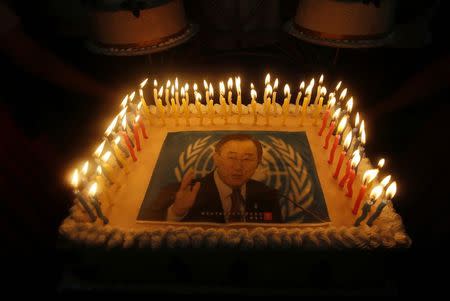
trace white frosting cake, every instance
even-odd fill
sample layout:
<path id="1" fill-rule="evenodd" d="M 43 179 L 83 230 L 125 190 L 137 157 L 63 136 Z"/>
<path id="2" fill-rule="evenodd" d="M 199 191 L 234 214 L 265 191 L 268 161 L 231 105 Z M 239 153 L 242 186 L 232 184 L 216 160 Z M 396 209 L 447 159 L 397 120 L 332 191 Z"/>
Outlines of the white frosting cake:
<path id="1" fill-rule="evenodd" d="M 98 196 L 102 210 L 110 222 L 106 225 L 99 219 L 92 223 L 79 202 L 75 202 L 68 216 L 60 227 L 60 234 L 70 242 L 108 248 L 213 248 L 231 247 L 241 249 L 264 248 L 270 247 L 281 248 L 332 249 L 352 248 L 365 249 L 407 247 L 412 243 L 404 230 L 400 216 L 396 214 L 392 205 L 388 204 L 370 228 L 364 223 L 359 226 L 354 226 L 357 215 L 352 215 L 355 197 L 351 198 L 345 196 L 345 191 L 339 187 L 338 182 L 332 176 L 336 166 L 336 161 L 331 165 L 327 163 L 329 151 L 323 151 L 324 137 L 318 135 L 321 120 L 313 126 L 313 114 L 307 116 L 301 126 L 293 104 L 289 115 L 283 122 L 283 115 L 271 116 L 267 119 L 261 114 L 254 125 L 250 106 L 245 107 L 238 123 L 237 113 L 229 117 L 226 125 L 223 116 L 215 113 L 213 123 L 206 113 L 201 126 L 199 115 L 191 114 L 189 127 L 180 113 L 177 124 L 174 115 L 166 114 L 163 122 L 156 107 L 150 106 L 150 113 L 144 121 L 149 138 L 141 140 L 142 151 L 136 152 L 137 161 L 127 158 L 123 168 L 113 167 L 110 176 L 114 184 L 99 191 Z M 249 222 L 224 224 L 211 223 L 154 221 L 141 222 L 136 220 L 145 197 L 166 137 L 170 133 L 188 131 L 208 131 L 212 132 L 223 131 L 263 131 L 302 132 L 306 133 L 328 213 L 329 221 L 317 223 L 295 223 L 267 224 Z M 360 164 L 354 185 L 355 196 L 362 180 L 362 174 L 373 166 L 365 157 Z M 196 112 L 195 106 L 191 104 L 192 113 Z M 216 104 L 216 110 L 220 113 L 220 107 Z M 279 112 L 283 109 L 278 104 Z"/>

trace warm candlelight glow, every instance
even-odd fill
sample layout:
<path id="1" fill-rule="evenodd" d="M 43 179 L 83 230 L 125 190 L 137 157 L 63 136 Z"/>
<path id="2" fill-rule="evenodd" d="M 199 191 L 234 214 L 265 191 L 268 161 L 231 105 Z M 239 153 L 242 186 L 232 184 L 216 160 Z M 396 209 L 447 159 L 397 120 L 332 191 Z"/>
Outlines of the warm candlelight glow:
<path id="1" fill-rule="evenodd" d="M 87 175 L 89 168 L 89 161 L 86 161 L 83 165 L 82 169 L 81 170 L 83 174 L 83 175 Z"/>
<path id="2" fill-rule="evenodd" d="M 128 107 L 126 106 L 119 112 L 118 117 L 122 119 L 126 114 L 127 109 Z"/>
<path id="3" fill-rule="evenodd" d="M 173 97 L 175 93 L 174 85 L 172 85 L 171 88 L 171 96 Z"/>
<path id="4" fill-rule="evenodd" d="M 189 91 L 189 85 L 187 82 L 184 86 L 186 93 Z"/>
<path id="5" fill-rule="evenodd" d="M 322 85 L 324 78 L 323 74 L 322 73 L 319 79 L 319 85 Z"/>
<path id="6" fill-rule="evenodd" d="M 135 118 L 135 123 L 139 123 L 138 122 L 140 118 L 140 115 L 137 115 Z"/>
<path id="7" fill-rule="evenodd" d="M 322 96 L 326 95 L 327 91 L 328 90 L 324 87 L 322 87 L 320 92 L 321 96 Z"/>
<path id="8" fill-rule="evenodd" d="M 397 190 L 397 186 L 395 181 L 393 182 L 389 185 L 389 186 L 386 191 L 386 198 L 387 200 L 391 200 L 395 195 Z"/>
<path id="9" fill-rule="evenodd" d="M 105 144 L 106 141 L 104 140 L 97 148 L 94 152 L 94 154 L 97 158 L 98 157 L 102 154 Z"/>
<path id="10" fill-rule="evenodd" d="M 288 84 L 285 84 L 284 89 L 284 95 L 287 97 L 290 93 L 290 89 Z"/>
<path id="11" fill-rule="evenodd" d="M 257 98 L 257 92 L 252 88 L 251 92 L 251 96 L 252 100 Z"/>
<path id="12" fill-rule="evenodd" d="M 351 113 L 353 106 L 353 97 L 349 97 L 351 98 L 347 101 L 346 106 L 346 108 L 348 113 Z"/>
<path id="13" fill-rule="evenodd" d="M 118 120 L 118 116 L 116 116 L 106 130 L 105 133 L 106 136 L 109 136 L 116 126 Z"/>
<path id="14" fill-rule="evenodd" d="M 310 89 L 310 93 L 308 94 L 310 94 L 315 84 L 315 79 L 313 78 L 310 82 L 309 87 L 312 87 Z"/>
<path id="15" fill-rule="evenodd" d="M 379 171 L 377 170 L 379 169 L 370 169 L 365 172 L 363 176 L 363 185 L 366 185 L 373 181 L 376 177 Z"/>
<path id="16" fill-rule="evenodd" d="M 154 79 L 153 84 L 155 88 L 157 87 L 158 83 L 156 79 Z"/>
<path id="17" fill-rule="evenodd" d="M 339 81 L 337 85 L 336 86 L 335 91 L 338 91 L 339 90 L 342 83 L 342 81 Z"/>
<path id="18" fill-rule="evenodd" d="M 266 87 L 269 83 L 270 85 L 270 73 L 268 73 L 265 78 L 265 85 Z"/>
<path id="19" fill-rule="evenodd" d="M 304 94 L 308 95 L 311 95 L 312 91 L 313 85 L 310 84 L 306 89 L 306 93 Z"/>
<path id="20" fill-rule="evenodd" d="M 158 97 L 161 98 L 163 94 L 163 86 L 161 86 L 158 92 Z"/>
<path id="21" fill-rule="evenodd" d="M 97 189 L 97 184 L 98 183 L 94 182 L 89 189 L 88 194 L 92 197 L 94 197 L 96 195 Z"/>
<path id="22" fill-rule="evenodd" d="M 299 88 L 302 92 L 303 91 L 305 87 L 305 83 L 306 82 L 302 81 Z"/>
<path id="23" fill-rule="evenodd" d="M 148 78 L 145 79 L 145 80 L 140 83 L 140 87 L 141 89 L 144 88 L 148 81 Z"/>
<path id="24" fill-rule="evenodd" d="M 250 88 L 253 89 L 254 89 L 254 84 L 252 83 L 250 83 Z"/>
<path id="25" fill-rule="evenodd" d="M 353 157 L 351 161 L 351 167 L 354 168 L 358 165 L 361 159 L 361 156 L 359 152 L 356 152 Z"/>
<path id="26" fill-rule="evenodd" d="M 208 90 L 208 84 L 205 79 L 204 81 L 203 79 L 204 89 L 207 90 Z"/>
<path id="27" fill-rule="evenodd" d="M 345 88 L 341 93 L 339 97 L 339 101 L 343 100 L 345 98 L 347 94 L 347 88 Z"/>
<path id="28" fill-rule="evenodd" d="M 375 186 L 371 191 L 370 196 L 371 199 L 378 199 L 381 195 L 383 191 L 383 187 L 380 185 Z"/>
<path id="29" fill-rule="evenodd" d="M 101 158 L 102 161 L 106 163 L 107 162 L 108 162 L 111 156 L 111 152 L 109 151 L 107 151 Z"/>
<path id="30" fill-rule="evenodd" d="M 212 85 L 210 82 L 209 86 L 208 90 L 209 90 L 210 97 L 214 97 L 214 90 Z"/>
<path id="31" fill-rule="evenodd" d="M 274 84 L 273 89 L 275 89 L 273 90 L 278 89 L 278 85 L 279 83 L 278 78 L 276 78 Z"/>
<path id="32" fill-rule="evenodd" d="M 359 125 L 360 121 L 359 112 L 357 112 L 356 115 L 355 119 L 355 123 L 353 124 L 355 124 L 355 128 L 357 128 Z"/>
<path id="33" fill-rule="evenodd" d="M 176 78 L 175 81 L 175 88 L 177 91 L 179 87 L 178 82 L 178 78 Z"/>
<path id="34" fill-rule="evenodd" d="M 125 130 L 126 132 L 127 123 L 126 119 L 126 115 L 125 115 L 122 120 L 121 124 L 124 131 Z"/>
<path id="35" fill-rule="evenodd" d="M 129 98 L 128 93 L 124 98 L 121 103 L 121 107 L 123 108 L 126 107 L 126 106 L 128 102 L 128 96 Z"/>
<path id="36" fill-rule="evenodd" d="M 345 150 L 347 151 L 351 143 L 352 139 L 352 132 L 350 131 L 346 136 L 346 137 L 343 144 Z"/>
<path id="37" fill-rule="evenodd" d="M 333 113 L 332 118 L 333 120 L 337 120 L 339 117 L 341 110 L 341 108 L 339 108 Z"/>
<path id="38" fill-rule="evenodd" d="M 171 81 L 169 79 L 166 84 L 166 88 L 168 89 L 171 85 Z"/>
<path id="39" fill-rule="evenodd" d="M 78 186 L 79 180 L 78 169 L 75 169 L 72 176 L 71 183 L 73 187 L 74 185 L 74 188 L 77 188 Z"/>
<path id="40" fill-rule="evenodd" d="M 233 81 L 231 77 L 230 77 L 227 82 L 227 86 L 230 91 L 233 87 Z"/>
<path id="41" fill-rule="evenodd" d="M 184 87 L 181 87 L 181 92 L 180 92 L 182 99 L 185 95 L 185 91 Z"/>
<path id="42" fill-rule="evenodd" d="M 135 96 L 135 91 L 134 91 L 130 94 L 129 98 L 130 102 L 133 101 L 133 100 Z"/>
<path id="43" fill-rule="evenodd" d="M 335 95 L 333 95 L 327 105 L 327 109 L 330 109 L 334 107 L 336 102 L 336 98 L 333 96 Z"/>
<path id="44" fill-rule="evenodd" d="M 198 88 L 197 84 L 195 82 L 193 86 L 194 92 L 194 93 L 197 92 Z"/>
<path id="45" fill-rule="evenodd" d="M 235 78 L 236 85 L 236 89 L 239 94 L 241 91 L 241 80 L 239 76 Z"/>
<path id="46" fill-rule="evenodd" d="M 142 107 L 142 102 L 139 102 L 137 106 L 137 111 L 140 111 Z"/>
<path id="47" fill-rule="evenodd" d="M 114 143 L 117 145 L 120 143 L 121 137 L 122 136 L 118 136 L 114 139 Z"/>
<path id="48" fill-rule="evenodd" d="M 269 83 L 266 88 L 267 89 L 267 93 L 268 95 L 272 94 L 273 90 L 271 85 Z"/>
<path id="49" fill-rule="evenodd" d="M 364 128 L 363 129 L 361 133 L 361 144 L 364 145 L 365 145 L 366 141 L 366 136 Z"/>
<path id="50" fill-rule="evenodd" d="M 385 163 L 385 159 L 383 158 L 381 159 L 380 159 L 377 165 L 379 169 L 383 168 L 383 167 Z"/>
<path id="51" fill-rule="evenodd" d="M 382 187 L 386 187 L 389 183 L 391 179 L 391 175 L 389 175 L 385 177 L 380 183 L 380 184 Z"/>
<path id="52" fill-rule="evenodd" d="M 200 93 L 195 93 L 195 99 L 196 101 L 200 101 L 201 103 L 202 97 Z"/>
<path id="53" fill-rule="evenodd" d="M 219 91 L 221 95 L 224 95 L 225 93 L 225 86 L 223 81 L 222 80 L 219 84 Z"/>
<path id="54" fill-rule="evenodd" d="M 337 134 L 343 133 L 342 132 L 346 126 L 348 117 L 346 116 L 344 116 L 341 120 L 338 125 L 337 131 L 336 135 Z"/>

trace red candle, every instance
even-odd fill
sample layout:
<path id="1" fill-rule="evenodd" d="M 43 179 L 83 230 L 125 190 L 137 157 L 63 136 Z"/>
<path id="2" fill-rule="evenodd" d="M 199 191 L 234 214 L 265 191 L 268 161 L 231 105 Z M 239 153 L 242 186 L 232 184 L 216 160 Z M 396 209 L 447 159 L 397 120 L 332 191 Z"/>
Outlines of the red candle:
<path id="1" fill-rule="evenodd" d="M 363 184 L 360 189 L 358 195 L 358 196 L 355 202 L 354 206 L 352 210 L 352 214 L 355 215 L 356 215 L 359 209 L 361 202 L 365 195 L 367 188 L 367 186 Z"/>
<path id="2" fill-rule="evenodd" d="M 137 158 L 135 154 L 134 150 L 132 146 L 129 138 L 126 132 L 124 131 L 120 131 L 119 133 L 122 137 L 125 142 L 132 157 L 133 161 L 137 161 Z"/>
<path id="3" fill-rule="evenodd" d="M 141 129 L 143 137 L 145 138 L 143 139 L 148 139 L 148 138 L 145 127 L 143 120 L 140 117 L 138 120 L 138 123 Z"/>
<path id="4" fill-rule="evenodd" d="M 338 133 L 335 137 L 332 149 L 331 149 L 328 161 L 329 164 L 332 164 L 334 160 L 334 155 L 338 144 L 340 139 L 340 135 Z"/>
<path id="5" fill-rule="evenodd" d="M 329 141 L 330 138 L 334 130 L 335 126 L 335 121 L 333 120 L 330 125 L 328 133 L 326 137 L 325 144 L 323 147 L 324 149 L 328 149 Z"/>
<path id="6" fill-rule="evenodd" d="M 339 183 L 339 185 L 341 188 L 344 187 L 345 183 L 347 180 L 349 176 L 351 167 L 350 162 L 350 160 L 347 161 L 346 172 L 345 174 Z"/>
<path id="7" fill-rule="evenodd" d="M 318 135 L 321 136 L 322 136 L 322 135 L 327 123 L 329 115 L 330 115 L 330 111 L 328 108 L 325 112 L 322 123 L 322 125 L 319 131 Z"/>
<path id="8" fill-rule="evenodd" d="M 339 175 L 341 167 L 342 167 L 343 161 L 346 155 L 346 152 L 344 151 L 342 151 L 340 155 L 338 163 L 336 167 L 336 169 L 333 175 L 334 178 L 337 179 Z"/>
<path id="9" fill-rule="evenodd" d="M 346 196 L 351 198 L 353 194 L 352 186 L 355 178 L 355 172 L 354 168 L 351 168 L 348 179 L 347 186 L 347 192 Z"/>
<path id="10" fill-rule="evenodd" d="M 139 126 L 136 122 L 133 127 L 133 131 L 135 139 L 137 150 L 137 151 L 141 151 L 140 139 L 139 134 Z"/>

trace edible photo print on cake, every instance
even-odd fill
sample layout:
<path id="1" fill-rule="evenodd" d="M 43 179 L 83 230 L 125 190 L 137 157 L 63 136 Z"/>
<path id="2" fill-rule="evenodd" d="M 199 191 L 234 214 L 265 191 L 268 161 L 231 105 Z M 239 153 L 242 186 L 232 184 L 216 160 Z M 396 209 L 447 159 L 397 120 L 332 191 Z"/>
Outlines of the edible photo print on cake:
<path id="1" fill-rule="evenodd" d="M 306 134 L 301 132 L 245 131 L 186 131 L 168 133 L 162 148 L 137 218 L 138 222 L 153 221 L 223 223 L 325 223 L 330 221 L 325 201 Z"/>

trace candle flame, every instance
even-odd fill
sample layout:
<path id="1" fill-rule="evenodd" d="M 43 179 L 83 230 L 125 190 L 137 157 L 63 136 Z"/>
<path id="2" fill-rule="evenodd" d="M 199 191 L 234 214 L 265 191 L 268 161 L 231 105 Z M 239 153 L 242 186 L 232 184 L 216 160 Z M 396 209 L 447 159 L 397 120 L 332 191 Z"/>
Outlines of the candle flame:
<path id="1" fill-rule="evenodd" d="M 353 97 L 349 97 L 351 98 L 347 101 L 346 106 L 346 108 L 348 113 L 351 113 L 353 106 Z"/>
<path id="2" fill-rule="evenodd" d="M 94 197 L 97 191 L 97 184 L 95 181 L 91 186 L 88 192 L 90 196 Z"/>
<path id="3" fill-rule="evenodd" d="M 116 126 L 118 120 L 118 116 L 116 116 L 108 127 L 105 132 L 105 135 L 108 137 L 112 132 Z"/>
<path id="4" fill-rule="evenodd" d="M 135 123 L 138 123 L 140 118 L 140 115 L 136 115 L 135 119 Z"/>
<path id="5" fill-rule="evenodd" d="M 202 99 L 202 97 L 200 93 L 196 92 L 195 95 L 195 100 L 197 101 L 201 101 Z"/>
<path id="6" fill-rule="evenodd" d="M 179 87 L 178 82 L 178 78 L 176 78 L 175 81 L 175 88 L 177 91 Z"/>
<path id="7" fill-rule="evenodd" d="M 156 79 L 154 79 L 153 84 L 155 88 L 157 87 L 158 83 Z"/>
<path id="8" fill-rule="evenodd" d="M 98 165 L 96 169 L 97 174 L 100 175 L 102 174 L 102 169 L 100 165 Z"/>
<path id="9" fill-rule="evenodd" d="M 360 122 L 360 118 L 359 113 L 359 112 L 356 113 L 355 122 L 354 125 L 355 123 L 355 128 L 357 128 Z"/>
<path id="10" fill-rule="evenodd" d="M 127 125 L 126 116 L 126 114 L 123 118 L 121 123 L 122 125 L 123 130 L 126 130 Z"/>
<path id="11" fill-rule="evenodd" d="M 181 87 L 181 92 L 180 93 L 182 97 L 182 99 L 185 95 L 185 91 L 184 87 Z"/>
<path id="12" fill-rule="evenodd" d="M 171 87 L 171 95 L 173 98 L 174 94 L 174 89 L 175 91 L 174 86 L 173 84 Z"/>
<path id="13" fill-rule="evenodd" d="M 143 89 L 141 88 L 145 87 L 146 83 L 147 85 L 148 79 L 147 77 L 145 80 L 140 83 L 140 88 Z"/>
<path id="14" fill-rule="evenodd" d="M 356 166 L 360 163 L 361 159 L 360 153 L 358 151 L 354 156 L 351 161 L 351 166 L 352 168 L 356 168 Z"/>
<path id="15" fill-rule="evenodd" d="M 127 108 L 127 106 L 126 106 L 119 112 L 118 117 L 122 119 L 126 114 Z"/>
<path id="16" fill-rule="evenodd" d="M 253 88 L 251 91 L 251 97 L 252 99 L 256 99 L 257 97 L 257 93 Z"/>
<path id="17" fill-rule="evenodd" d="M 139 102 L 137 106 L 137 110 L 140 111 L 142 107 L 142 102 Z"/>
<path id="18" fill-rule="evenodd" d="M 305 87 L 305 83 L 303 80 L 300 85 L 299 89 L 303 91 Z"/>
<path id="19" fill-rule="evenodd" d="M 194 83 L 193 88 L 195 92 L 198 90 L 198 87 L 196 83 Z"/>
<path id="20" fill-rule="evenodd" d="M 376 177 L 379 171 L 377 170 L 379 169 L 370 169 L 365 172 L 363 176 L 363 184 L 366 185 L 373 181 Z"/>
<path id="21" fill-rule="evenodd" d="M 385 159 L 383 158 L 379 160 L 378 165 L 377 165 L 379 169 L 383 168 L 383 167 L 385 163 Z"/>
<path id="22" fill-rule="evenodd" d="M 330 100 L 327 106 L 328 110 L 329 109 L 333 108 L 336 102 L 336 98 L 333 96 L 335 95 L 333 95 Z"/>
<path id="23" fill-rule="evenodd" d="M 266 87 L 268 96 L 269 95 L 272 94 L 273 90 L 271 85 L 269 83 Z"/>
<path id="24" fill-rule="evenodd" d="M 139 94 L 141 99 L 144 98 L 143 91 L 142 89 L 139 89 Z"/>
<path id="25" fill-rule="evenodd" d="M 166 84 L 166 89 L 167 89 L 171 86 L 171 82 L 169 79 Z"/>
<path id="26" fill-rule="evenodd" d="M 319 85 L 322 85 L 324 78 L 323 74 L 322 73 L 319 79 Z"/>
<path id="27" fill-rule="evenodd" d="M 265 85 L 266 87 L 269 83 L 270 85 L 270 77 L 271 79 L 270 73 L 268 73 L 265 78 Z"/>
<path id="28" fill-rule="evenodd" d="M 223 81 L 222 80 L 219 84 L 219 91 L 221 95 L 224 95 L 225 93 L 225 86 Z"/>
<path id="29" fill-rule="evenodd" d="M 189 90 L 189 85 L 187 82 L 184 87 L 186 92 L 186 94 Z"/>
<path id="30" fill-rule="evenodd" d="M 241 90 L 241 80 L 239 76 L 235 78 L 236 85 L 236 89 L 239 94 L 240 94 Z"/>
<path id="31" fill-rule="evenodd" d="M 129 102 L 133 101 L 133 100 L 135 96 L 135 91 L 133 91 L 130 95 L 129 100 L 131 101 Z"/>
<path id="32" fill-rule="evenodd" d="M 312 80 L 310 82 L 309 86 L 311 86 L 311 90 L 312 90 L 315 84 L 315 80 L 313 77 Z"/>
<path id="33" fill-rule="evenodd" d="M 214 90 L 212 85 L 210 82 L 209 87 L 209 93 L 211 97 L 214 97 Z"/>
<path id="34" fill-rule="evenodd" d="M 276 78 L 274 84 L 273 89 L 275 89 L 273 90 L 278 89 L 278 85 L 279 83 L 278 78 Z"/>
<path id="35" fill-rule="evenodd" d="M 79 187 L 78 186 L 79 180 L 78 169 L 75 169 L 72 176 L 71 181 L 71 185 L 75 188 Z"/>
<path id="36" fill-rule="evenodd" d="M 324 87 L 322 87 L 320 92 L 321 96 L 322 96 L 326 95 L 327 91 L 328 90 Z"/>
<path id="37" fill-rule="evenodd" d="M 252 83 L 250 83 L 250 88 L 253 89 L 254 89 L 254 84 Z"/>
<path id="38" fill-rule="evenodd" d="M 371 191 L 370 195 L 370 199 L 374 200 L 378 199 L 381 195 L 383 191 L 383 187 L 380 185 L 378 185 L 374 187 Z"/>
<path id="39" fill-rule="evenodd" d="M 352 133 L 353 132 L 349 131 L 345 138 L 344 143 L 344 147 L 345 151 L 347 151 L 351 143 L 352 139 Z"/>
<path id="40" fill-rule="evenodd" d="M 310 84 L 306 89 L 306 92 L 305 92 L 307 95 L 311 95 L 313 87 L 314 86 Z"/>
<path id="41" fill-rule="evenodd" d="M 361 144 L 364 145 L 366 144 L 366 134 L 364 128 L 361 134 Z"/>
<path id="42" fill-rule="evenodd" d="M 359 133 L 361 136 L 361 134 L 365 129 L 365 123 L 363 119 L 361 122 Z"/>
<path id="43" fill-rule="evenodd" d="M 332 118 L 333 120 L 337 120 L 340 114 L 341 110 L 341 108 L 337 108 L 335 112 L 333 113 Z"/>
<path id="44" fill-rule="evenodd" d="M 344 99 L 346 97 L 347 93 L 347 88 L 345 88 L 341 93 L 339 97 L 339 99 L 340 101 Z"/>
<path id="45" fill-rule="evenodd" d="M 389 175 L 384 178 L 383 179 L 380 183 L 380 184 L 382 187 L 386 187 L 389 183 L 391 179 L 391 175 Z"/>
<path id="46" fill-rule="evenodd" d="M 89 161 L 86 161 L 83 165 L 82 169 L 81 170 L 83 174 L 83 175 L 87 175 L 89 168 Z"/>
<path id="47" fill-rule="evenodd" d="M 290 93 L 290 89 L 288 84 L 285 84 L 284 89 L 284 95 L 287 97 Z"/>
<path id="48" fill-rule="evenodd" d="M 347 122 L 348 117 L 347 116 L 343 116 L 343 117 L 339 123 L 338 126 L 337 130 L 337 134 L 343 133 L 341 132 L 345 129 Z"/>
<path id="49" fill-rule="evenodd" d="M 100 157 L 101 153 L 102 154 L 105 144 L 106 141 L 104 139 L 103 141 L 97 148 L 94 152 L 94 154 L 96 157 Z"/>
<path id="50" fill-rule="evenodd" d="M 231 77 L 230 77 L 227 82 L 227 86 L 230 91 L 233 87 L 233 81 Z"/>
<path id="51" fill-rule="evenodd" d="M 163 94 L 163 86 L 161 86 L 158 92 L 158 97 L 161 98 Z"/>
<path id="52" fill-rule="evenodd" d="M 127 105 L 128 101 L 128 96 L 129 98 L 128 93 L 123 99 L 121 103 L 121 107 L 123 108 Z"/>
<path id="53" fill-rule="evenodd" d="M 397 186 L 395 181 L 393 182 L 389 185 L 389 186 L 386 191 L 386 198 L 387 200 L 391 200 L 395 195 L 397 190 Z"/>
<path id="54" fill-rule="evenodd" d="M 336 86 L 335 91 L 338 91 L 339 90 L 342 83 L 342 81 L 339 81 L 337 85 Z"/>
<path id="55" fill-rule="evenodd" d="M 108 151 L 102 156 L 101 160 L 105 162 L 105 163 L 109 161 L 107 160 L 109 160 L 111 156 L 111 152 L 109 151 Z"/>
<path id="56" fill-rule="evenodd" d="M 208 84 L 205 79 L 204 81 L 203 79 L 204 89 L 207 90 L 208 90 Z"/>
<path id="57" fill-rule="evenodd" d="M 118 145 L 120 142 L 121 138 L 122 137 L 118 136 L 114 139 L 115 144 Z"/>

